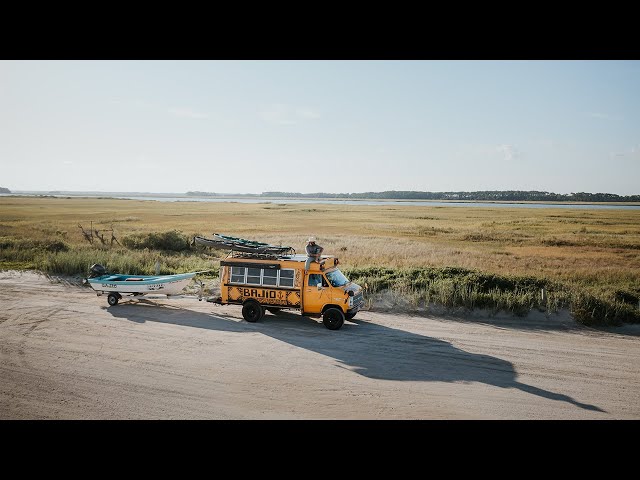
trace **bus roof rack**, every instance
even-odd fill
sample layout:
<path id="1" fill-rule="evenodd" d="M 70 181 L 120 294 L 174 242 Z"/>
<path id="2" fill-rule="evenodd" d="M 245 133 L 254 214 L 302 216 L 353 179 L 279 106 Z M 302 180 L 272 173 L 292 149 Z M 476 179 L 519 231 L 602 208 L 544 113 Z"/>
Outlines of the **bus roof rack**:
<path id="1" fill-rule="evenodd" d="M 286 246 L 278 246 L 250 240 L 213 233 L 213 239 L 197 236 L 194 237 L 194 243 L 200 244 L 206 246 L 219 249 L 231 249 L 232 256 L 239 254 L 257 255 L 266 258 L 275 258 L 280 255 L 295 255 L 295 251 L 292 247 Z"/>

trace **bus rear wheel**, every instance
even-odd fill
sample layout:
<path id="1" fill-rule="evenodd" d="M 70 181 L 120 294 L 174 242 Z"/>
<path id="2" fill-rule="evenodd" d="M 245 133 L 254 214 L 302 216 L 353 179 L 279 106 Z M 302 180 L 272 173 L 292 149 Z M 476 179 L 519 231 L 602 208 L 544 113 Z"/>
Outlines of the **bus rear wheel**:
<path id="1" fill-rule="evenodd" d="M 262 318 L 264 311 L 262 306 L 258 302 L 251 300 L 245 303 L 242 308 L 242 314 L 245 320 L 252 323 L 256 322 Z"/>

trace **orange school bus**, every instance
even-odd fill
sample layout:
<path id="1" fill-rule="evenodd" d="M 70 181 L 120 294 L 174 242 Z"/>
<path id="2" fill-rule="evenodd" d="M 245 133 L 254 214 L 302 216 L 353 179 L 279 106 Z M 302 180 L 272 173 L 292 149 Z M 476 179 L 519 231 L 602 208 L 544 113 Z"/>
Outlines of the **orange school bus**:
<path id="1" fill-rule="evenodd" d="M 243 305 L 242 312 L 245 321 L 255 322 L 261 319 L 267 311 L 276 315 L 283 309 L 299 310 L 302 315 L 313 317 L 322 317 L 324 325 L 329 329 L 334 330 L 341 328 L 346 318 L 351 320 L 364 305 L 362 288 L 345 277 L 337 266 L 339 262 L 337 257 L 321 255 L 321 263 L 312 262 L 309 271 L 305 272 L 306 255 L 292 255 L 264 256 L 234 252 L 220 262 L 220 275 L 221 295 L 213 303 Z"/>

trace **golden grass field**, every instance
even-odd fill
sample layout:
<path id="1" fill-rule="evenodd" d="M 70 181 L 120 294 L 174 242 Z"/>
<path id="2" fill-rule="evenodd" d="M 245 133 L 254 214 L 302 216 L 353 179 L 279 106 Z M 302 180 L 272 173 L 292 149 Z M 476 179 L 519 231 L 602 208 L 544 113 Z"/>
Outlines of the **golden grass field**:
<path id="1" fill-rule="evenodd" d="M 177 230 L 188 236 L 198 235 L 209 236 L 214 232 L 270 243 L 288 245 L 303 253 L 308 235 L 316 236 L 325 253 L 339 256 L 345 268 L 384 267 L 399 269 L 411 267 L 461 267 L 498 275 L 533 276 L 602 291 L 623 290 L 640 294 L 640 210 L 584 210 L 561 208 L 454 207 L 402 205 L 375 206 L 361 205 L 295 204 L 220 202 L 171 202 L 86 198 L 22 197 L 2 197 L 0 201 L 0 238 L 21 239 L 59 239 L 71 246 L 86 248 L 87 244 L 77 224 L 89 229 L 90 223 L 99 230 L 113 228 L 118 239 L 131 234 Z M 4 258 L 0 266 L 11 267 L 11 259 Z"/>
<path id="2" fill-rule="evenodd" d="M 535 209 L 492 207 L 367 206 L 306 204 L 167 202 L 105 199 L 0 197 L 0 235 L 16 238 L 59 238 L 71 244 L 86 244 L 78 224 L 88 229 L 91 222 L 99 230 L 113 226 L 118 239 L 133 233 L 178 230 L 188 235 L 197 234 L 208 236 L 213 232 L 291 246 L 303 253 L 307 235 L 315 235 L 327 254 L 337 254 L 348 266 L 458 266 L 500 274 L 541 275 L 563 279 L 585 278 L 594 281 L 640 280 L 640 210 L 575 210 L 563 208 Z"/>

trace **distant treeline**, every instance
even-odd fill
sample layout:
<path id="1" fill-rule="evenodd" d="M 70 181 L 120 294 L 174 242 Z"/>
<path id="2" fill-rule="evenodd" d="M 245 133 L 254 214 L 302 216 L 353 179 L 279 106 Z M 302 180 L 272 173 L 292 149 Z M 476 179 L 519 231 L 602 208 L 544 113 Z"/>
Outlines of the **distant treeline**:
<path id="1" fill-rule="evenodd" d="M 382 192 L 344 193 L 310 193 L 306 194 L 294 192 L 264 192 L 260 194 L 241 194 L 244 196 L 261 197 L 312 198 L 361 199 L 417 200 L 444 200 L 487 201 L 528 201 L 561 202 L 573 201 L 578 202 L 640 202 L 640 195 L 621 196 L 616 194 L 604 193 L 589 193 L 583 192 L 564 194 L 540 191 L 488 191 L 466 192 L 432 192 L 410 191 L 386 191 Z M 187 195 L 196 196 L 226 196 L 221 194 L 206 192 L 187 192 Z"/>
<path id="2" fill-rule="evenodd" d="M 0 193 L 8 194 L 12 193 L 11 192 L 8 188 L 0 187 Z"/>
<path id="3" fill-rule="evenodd" d="M 185 195 L 192 196 L 222 196 L 222 194 L 215 193 L 211 192 L 191 191 L 189 191 L 185 193 L 187 194 Z"/>

